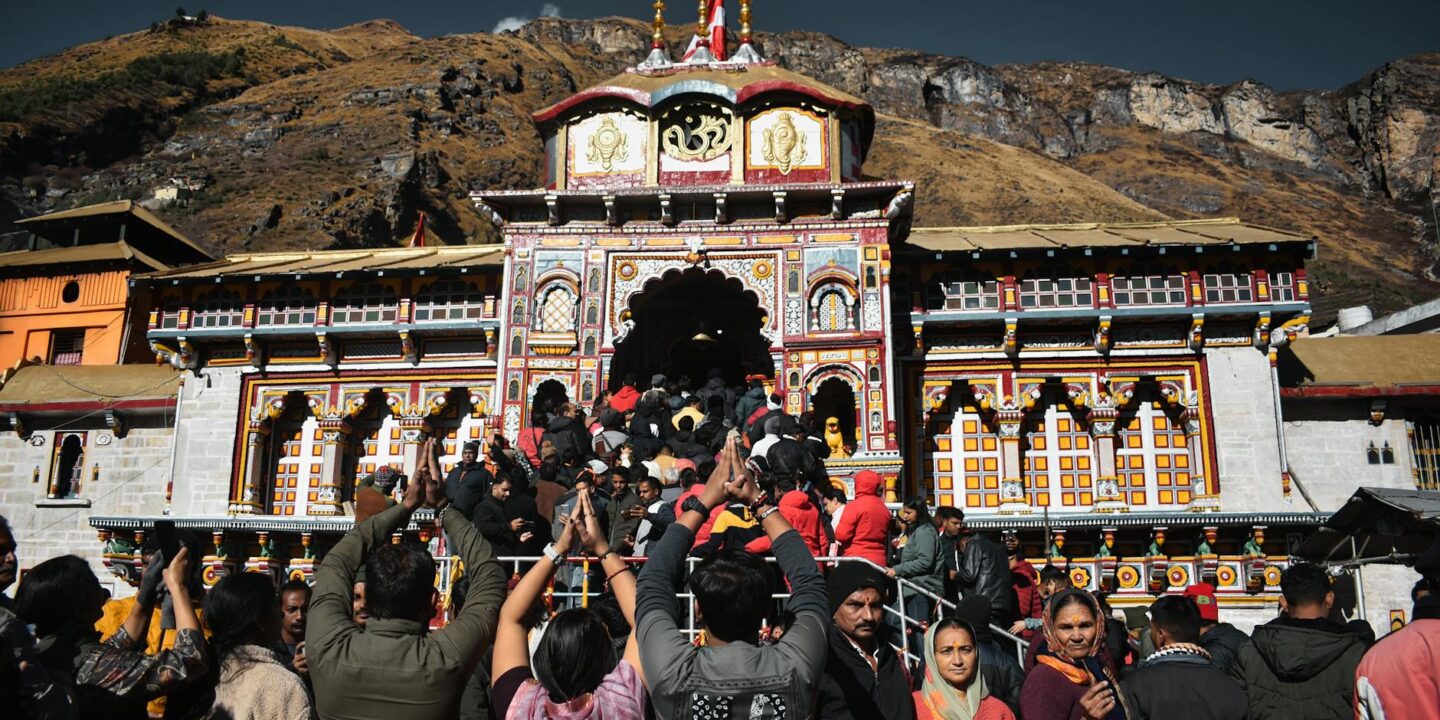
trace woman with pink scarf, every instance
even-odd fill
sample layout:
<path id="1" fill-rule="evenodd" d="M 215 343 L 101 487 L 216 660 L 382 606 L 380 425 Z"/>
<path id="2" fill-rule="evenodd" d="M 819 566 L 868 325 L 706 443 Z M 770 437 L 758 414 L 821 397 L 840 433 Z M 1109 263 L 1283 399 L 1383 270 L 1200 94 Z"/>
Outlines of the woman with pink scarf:
<path id="1" fill-rule="evenodd" d="M 544 556 L 518 583 L 500 610 L 493 653 L 491 697 L 496 716 L 512 720 L 642 720 L 647 699 L 640 667 L 638 646 L 632 632 L 622 658 L 616 658 L 607 626 L 598 614 L 586 607 L 561 611 L 551 619 L 531 661 L 524 618 L 539 601 L 560 559 L 577 544 L 590 556 L 598 556 L 626 620 L 634 627 L 635 578 L 619 554 L 611 550 L 586 493 L 582 492 L 557 541 L 545 548 Z"/>

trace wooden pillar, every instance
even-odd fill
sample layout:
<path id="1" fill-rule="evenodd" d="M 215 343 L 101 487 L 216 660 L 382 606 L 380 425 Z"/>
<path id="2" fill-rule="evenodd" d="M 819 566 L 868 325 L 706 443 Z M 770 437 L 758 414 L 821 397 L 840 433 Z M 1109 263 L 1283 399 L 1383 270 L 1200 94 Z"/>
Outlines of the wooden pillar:
<path id="1" fill-rule="evenodd" d="M 238 496 L 232 499 L 230 510 L 231 514 L 263 514 L 267 505 L 265 494 L 266 463 L 267 457 L 265 450 L 266 442 L 270 436 L 270 429 L 266 423 L 252 423 L 247 433 L 245 468 Z"/>
<path id="2" fill-rule="evenodd" d="M 1186 435 L 1186 444 L 1190 462 L 1192 495 L 1188 508 L 1192 511 L 1220 511 L 1220 501 L 1217 487 L 1213 487 L 1205 473 L 1203 442 L 1198 407 L 1189 407 L 1182 416 Z"/>
<path id="3" fill-rule="evenodd" d="M 1002 452 L 1002 474 L 1000 484 L 1000 499 L 999 514 L 1029 514 L 1034 511 L 1026 497 L 1023 476 L 1023 460 L 1020 450 L 1020 435 L 1023 427 L 1024 413 L 1015 403 L 1013 399 L 1008 399 L 997 413 L 996 420 Z"/>

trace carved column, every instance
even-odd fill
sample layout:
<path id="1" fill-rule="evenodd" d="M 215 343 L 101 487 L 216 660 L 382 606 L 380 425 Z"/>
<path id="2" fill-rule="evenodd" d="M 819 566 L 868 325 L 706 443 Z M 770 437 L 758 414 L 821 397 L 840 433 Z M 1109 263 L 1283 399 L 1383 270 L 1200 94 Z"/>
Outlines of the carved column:
<path id="1" fill-rule="evenodd" d="M 311 515 L 343 515 L 342 498 L 342 465 L 345 445 L 349 438 L 350 426 L 342 420 L 327 419 L 320 422 L 323 442 L 322 461 L 322 472 L 317 490 L 317 499 L 307 512 Z"/>
<path id="2" fill-rule="evenodd" d="M 1002 476 L 1000 484 L 1000 505 L 997 512 L 1001 514 L 1029 514 L 1034 511 L 1025 494 L 1022 459 L 1020 451 L 1020 435 L 1023 427 L 1024 413 L 1012 398 L 1007 398 L 996 413 L 996 422 L 999 432 L 1002 454 Z"/>
<path id="3" fill-rule="evenodd" d="M 1220 501 L 1217 490 L 1211 487 L 1205 475 L 1203 444 L 1199 414 L 1199 407 L 1187 407 L 1182 417 L 1186 434 L 1186 444 L 1189 457 L 1191 474 L 1190 479 L 1192 491 L 1191 500 L 1187 509 L 1194 512 L 1220 511 Z"/>
<path id="4" fill-rule="evenodd" d="M 413 480 L 420 466 L 423 444 L 431 431 L 431 427 L 424 417 L 412 416 L 406 416 L 398 419 L 401 432 L 401 437 L 404 444 L 402 459 L 403 471 L 405 475 Z"/>
<path id="5" fill-rule="evenodd" d="M 1129 510 L 1125 495 L 1121 492 L 1116 463 L 1116 423 L 1118 416 L 1118 409 L 1114 398 L 1109 395 L 1099 395 L 1089 414 L 1091 433 L 1095 440 L 1097 459 L 1096 498 L 1095 513 L 1121 513 Z"/>
<path id="6" fill-rule="evenodd" d="M 266 461 L 266 445 L 270 435 L 269 423 L 263 422 L 251 422 L 248 428 L 245 461 L 245 468 L 238 497 L 232 499 L 230 510 L 231 514 L 263 514 L 267 505 L 265 495 Z"/>

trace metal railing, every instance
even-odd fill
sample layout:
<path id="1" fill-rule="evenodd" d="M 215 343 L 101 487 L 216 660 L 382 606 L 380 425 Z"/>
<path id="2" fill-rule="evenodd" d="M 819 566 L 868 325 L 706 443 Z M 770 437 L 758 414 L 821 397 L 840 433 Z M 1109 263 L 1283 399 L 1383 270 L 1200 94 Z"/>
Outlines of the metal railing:
<path id="1" fill-rule="evenodd" d="M 892 647 L 913 663 L 918 663 L 922 658 L 911 651 L 909 630 L 923 633 L 934 616 L 944 610 L 955 611 L 955 603 L 923 588 L 908 579 L 896 577 L 895 581 L 897 590 L 893 605 L 885 605 L 886 617 L 893 617 L 904 631 L 899 633 L 899 646 L 892 643 Z M 563 561 L 565 565 L 577 566 L 581 569 L 578 587 L 552 588 L 546 591 L 555 599 L 566 601 L 569 606 L 588 607 L 589 603 L 603 594 L 603 587 L 591 586 L 591 567 L 599 567 L 599 558 L 582 556 L 569 556 Z M 684 585 L 675 595 L 686 602 L 686 624 L 681 631 L 693 641 L 700 632 L 695 615 L 694 595 Z M 992 623 L 988 626 L 996 639 L 1003 639 L 1013 644 L 1017 660 L 1023 666 L 1029 642 Z M 932 602 L 932 612 L 925 618 L 909 617 L 906 612 L 905 596 L 923 595 Z M 512 574 L 521 574 L 522 569 L 540 560 L 540 556 L 504 556 L 497 559 L 504 565 L 509 565 Z M 842 562 L 861 562 L 884 573 L 885 568 L 865 558 L 828 556 L 815 558 L 822 564 L 833 566 Z M 648 560 L 645 556 L 623 558 L 628 565 L 642 565 Z M 701 558 L 687 557 L 687 578 Z M 789 600 L 790 592 L 772 593 L 772 600 Z M 770 556 L 761 558 L 768 563 L 776 563 L 776 558 Z"/>

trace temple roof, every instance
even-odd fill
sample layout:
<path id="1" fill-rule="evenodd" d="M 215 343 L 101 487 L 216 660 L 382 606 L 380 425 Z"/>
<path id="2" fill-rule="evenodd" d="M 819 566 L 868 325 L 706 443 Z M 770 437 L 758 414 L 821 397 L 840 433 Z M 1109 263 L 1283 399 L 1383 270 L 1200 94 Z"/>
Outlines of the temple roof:
<path id="1" fill-rule="evenodd" d="M 149 270 L 169 270 L 169 266 L 136 249 L 127 242 L 120 241 L 105 244 L 64 247 L 41 250 L 20 250 L 0 254 L 0 270 L 67 264 L 117 261 L 121 262 L 132 261 Z"/>
<path id="2" fill-rule="evenodd" d="M 631 70 L 611 78 L 534 113 L 533 118 L 538 123 L 548 122 L 570 109 L 590 100 L 605 97 L 619 97 L 650 108 L 676 95 L 687 93 L 702 93 L 720 96 L 737 105 L 763 93 L 789 91 L 810 97 L 826 105 L 859 110 L 873 118 L 873 111 L 864 100 L 821 82 L 770 63 L 755 63 L 739 65 L 724 64 L 702 65 L 678 64 L 664 70 L 642 71 Z"/>
<path id="3" fill-rule="evenodd" d="M 1277 357 L 1277 367 L 1281 384 L 1288 396 L 1364 395 L 1383 396 L 1428 395 L 1440 393 L 1440 334 L 1300 338 L 1281 349 Z"/>
<path id="4" fill-rule="evenodd" d="M 922 249 L 938 252 L 952 252 L 1087 248 L 1133 248 L 1167 246 L 1252 245 L 1303 243 L 1314 242 L 1315 237 L 1244 222 L 1236 217 L 1137 223 L 1100 223 L 921 228 L 912 229 L 906 244 Z"/>
<path id="5" fill-rule="evenodd" d="M 172 408 L 181 381 L 179 373 L 172 367 L 146 364 L 120 365 L 51 365 L 23 363 L 0 378 L 0 412 L 35 413 L 60 413 L 106 408 L 135 410 Z"/>
<path id="6" fill-rule="evenodd" d="M 499 245 L 465 245 L 434 247 L 250 253 L 230 255 L 217 262 L 142 275 L 136 279 L 151 281 L 188 281 L 231 278 L 242 279 L 288 275 L 359 273 L 390 271 L 424 271 L 428 270 L 497 267 L 503 265 L 504 247 Z"/>
<path id="7" fill-rule="evenodd" d="M 17 227 L 45 238 L 58 246 L 77 246 L 107 244 L 117 241 L 127 243 L 147 256 L 171 265 L 206 261 L 213 259 L 211 255 L 149 210 L 131 200 L 119 200 L 50 213 L 17 221 Z M 107 233 L 96 234 L 97 230 L 116 225 L 122 226 L 125 230 L 114 236 Z"/>

